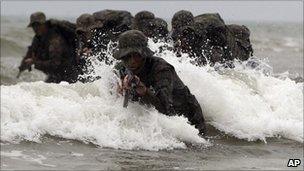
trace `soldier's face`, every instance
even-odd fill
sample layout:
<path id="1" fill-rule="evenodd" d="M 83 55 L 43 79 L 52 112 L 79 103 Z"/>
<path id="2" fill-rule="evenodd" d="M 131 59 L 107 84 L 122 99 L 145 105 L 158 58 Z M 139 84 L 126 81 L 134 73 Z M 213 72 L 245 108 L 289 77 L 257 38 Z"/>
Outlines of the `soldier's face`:
<path id="1" fill-rule="evenodd" d="M 40 35 L 42 35 L 46 33 L 47 31 L 46 25 L 44 24 L 35 23 L 32 25 L 33 31 L 34 29 L 35 34 Z"/>
<path id="2" fill-rule="evenodd" d="M 131 53 L 133 54 L 130 54 L 123 58 L 123 63 L 124 61 L 125 66 L 133 72 L 135 73 L 139 72 L 139 71 L 143 65 L 144 63 L 144 59 L 140 54 L 136 53 Z"/>

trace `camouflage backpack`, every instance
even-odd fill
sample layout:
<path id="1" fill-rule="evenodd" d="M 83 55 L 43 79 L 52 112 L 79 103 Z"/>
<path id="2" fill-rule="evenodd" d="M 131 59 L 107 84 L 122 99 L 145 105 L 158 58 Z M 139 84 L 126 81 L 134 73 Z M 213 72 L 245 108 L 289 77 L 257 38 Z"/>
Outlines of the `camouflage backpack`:
<path id="1" fill-rule="evenodd" d="M 194 18 L 194 25 L 193 27 L 195 28 L 197 35 L 203 38 L 205 38 L 208 33 L 210 37 L 211 36 L 217 31 L 216 29 L 224 28 L 225 27 L 225 23 L 224 21 L 218 13 L 205 13 L 207 14 L 202 14 L 195 17 Z M 220 31 L 219 29 L 218 31 Z"/>
<path id="2" fill-rule="evenodd" d="M 234 37 L 237 45 L 238 45 L 239 51 L 240 51 L 238 55 L 238 59 L 243 60 L 247 60 L 249 57 L 253 55 L 253 49 L 250 40 L 250 31 L 246 26 L 242 25 L 242 26 L 234 24 L 230 24 L 232 25 L 227 25 L 227 26 Z"/>
<path id="3" fill-rule="evenodd" d="M 103 27 L 106 27 L 111 29 L 120 30 L 129 30 L 133 21 L 133 17 L 130 12 L 126 11 L 116 10 L 101 10 L 103 11 L 99 11 L 92 14 L 95 18 L 97 20 L 101 21 L 103 25 Z"/>
<path id="4" fill-rule="evenodd" d="M 71 48 L 76 49 L 76 24 L 69 22 L 70 21 L 60 20 L 51 19 L 47 21 L 47 23 L 51 28 L 55 28 L 65 39 L 71 47 Z"/>

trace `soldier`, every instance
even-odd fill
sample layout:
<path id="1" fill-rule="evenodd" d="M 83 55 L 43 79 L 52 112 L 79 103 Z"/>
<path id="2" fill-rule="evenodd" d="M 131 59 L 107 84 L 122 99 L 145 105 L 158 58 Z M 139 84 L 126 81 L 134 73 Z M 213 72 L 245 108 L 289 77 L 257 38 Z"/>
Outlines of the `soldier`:
<path id="1" fill-rule="evenodd" d="M 93 15 L 87 14 L 83 14 L 77 18 L 76 23 L 77 44 L 78 45 L 77 50 L 78 60 L 80 60 L 80 58 L 84 56 L 91 56 L 93 51 L 96 51 L 100 48 L 96 46 L 95 46 L 92 41 L 95 35 L 94 34 L 95 29 L 99 29 L 97 28 L 101 27 L 101 23 L 96 21 Z"/>
<path id="2" fill-rule="evenodd" d="M 177 54 L 178 57 L 182 54 L 180 53 L 188 53 L 191 58 L 195 58 L 197 55 L 201 54 L 200 51 L 201 51 L 201 47 L 197 48 L 197 40 L 198 42 L 197 36 L 195 32 L 196 31 L 193 26 L 194 22 L 194 18 L 193 14 L 189 11 L 183 10 L 179 10 L 181 11 L 176 12 L 172 18 L 171 23 L 172 26 L 171 37 L 174 43 L 174 50 Z M 195 49 L 199 50 L 197 51 L 193 50 Z"/>
<path id="3" fill-rule="evenodd" d="M 92 77 L 91 74 L 94 71 L 88 68 L 91 64 L 92 61 L 89 58 L 93 56 L 102 61 L 105 59 L 101 57 L 100 52 L 104 49 L 106 49 L 104 45 L 100 43 L 97 43 L 97 39 L 99 38 L 98 31 L 102 26 L 102 24 L 98 21 L 96 21 L 92 14 L 82 14 L 77 18 L 76 23 L 77 46 L 77 64 L 80 69 L 81 76 L 85 74 L 85 76 L 78 77 L 81 82 L 91 82 L 101 77 Z"/>
<path id="4" fill-rule="evenodd" d="M 116 42 L 117 40 L 119 35 L 124 32 L 131 29 L 131 25 L 133 21 L 133 17 L 130 12 L 126 11 L 116 10 L 110 10 L 106 9 L 108 10 L 104 10 L 93 13 L 94 19 L 95 17 L 96 22 L 100 22 L 102 26 L 97 29 L 93 40 L 94 44 L 98 45 L 102 51 L 99 55 L 100 60 L 104 61 L 107 64 L 112 64 L 114 59 L 110 59 L 104 51 L 106 51 L 110 46 L 114 47 L 118 44 Z M 112 42 L 112 44 L 109 43 Z"/>
<path id="5" fill-rule="evenodd" d="M 35 12 L 30 17 L 30 22 L 28 26 L 33 28 L 35 35 L 30 46 L 26 56 L 22 62 L 20 67 L 25 65 L 28 66 L 34 65 L 36 69 L 40 70 L 46 74 L 47 78 L 44 82 L 49 82 L 58 83 L 62 81 L 66 81 L 72 83 L 77 81 L 78 71 L 75 63 L 76 59 L 75 48 L 75 25 L 66 21 L 50 20 L 46 20 L 44 13 L 40 12 Z"/>
<path id="6" fill-rule="evenodd" d="M 194 18 L 193 14 L 189 11 L 183 10 L 179 10 L 181 11 L 176 12 L 173 17 L 171 23 L 173 32 L 174 31 L 175 31 L 185 26 L 190 26 L 194 24 Z"/>
<path id="7" fill-rule="evenodd" d="M 230 24 L 232 25 L 227 25 L 228 28 L 234 37 L 237 45 L 237 52 L 235 56 L 238 59 L 242 61 L 244 61 L 246 60 L 253 55 L 253 51 L 252 46 L 250 40 L 250 31 L 246 26 L 242 25 L 242 26 L 234 24 Z"/>
<path id="8" fill-rule="evenodd" d="M 160 18 L 155 18 L 152 23 L 152 28 L 154 35 L 153 33 L 152 37 L 154 40 L 155 41 L 161 39 L 165 41 L 168 39 L 169 30 L 168 29 L 168 25 L 166 21 Z"/>
<path id="9" fill-rule="evenodd" d="M 190 57 L 194 58 L 195 64 L 200 65 L 206 65 L 208 60 L 212 66 L 215 62 L 224 62 L 233 60 L 235 55 L 237 51 L 235 42 L 234 38 L 228 28 L 225 24 L 224 21 L 218 13 L 208 13 L 193 17 L 190 12 L 178 12 L 172 21 L 177 27 L 173 33 L 173 39 L 175 42 L 174 46 L 177 53 L 183 52 L 184 53 L 188 53 Z M 185 15 L 191 21 L 185 24 Z"/>
<path id="10" fill-rule="evenodd" d="M 130 30 L 122 34 L 119 38 L 118 50 L 115 51 L 114 58 L 122 61 L 119 69 L 120 73 L 132 72 L 134 76 L 127 75 L 121 74 L 122 86 L 118 89 L 120 93 L 124 90 L 127 91 L 133 88 L 129 85 L 135 81 L 136 85 L 133 90 L 135 93 L 132 99 L 137 100 L 141 103 L 154 106 L 158 111 L 166 115 L 172 116 L 173 115 L 183 115 L 199 130 L 200 134 L 205 132 L 205 123 L 201 108 L 194 95 L 191 94 L 187 86 L 186 87 L 175 71 L 174 67 L 164 60 L 158 57 L 153 56 L 153 52 L 147 47 L 147 37 L 141 32 L 137 30 Z"/>
<path id="11" fill-rule="evenodd" d="M 166 40 L 168 35 L 168 27 L 167 22 L 160 18 L 155 18 L 154 14 L 152 12 L 146 11 L 140 11 L 142 12 L 138 12 L 135 16 L 134 22 L 132 26 L 132 29 L 135 29 L 143 32 L 148 38 L 152 38 L 154 42 L 156 42 L 160 39 L 162 40 Z"/>
<path id="12" fill-rule="evenodd" d="M 148 11 L 140 11 L 135 15 L 134 22 L 132 26 L 132 29 L 135 29 L 141 31 L 148 37 L 152 37 L 152 31 L 153 30 L 147 29 L 151 27 L 152 23 L 152 22 L 155 18 L 155 16 L 152 12 Z"/>
<path id="13" fill-rule="evenodd" d="M 207 13 L 194 17 L 194 22 L 195 20 L 194 26 L 200 40 L 198 41 L 197 45 L 202 46 L 204 57 L 209 60 L 211 64 L 218 62 L 225 63 L 229 64 L 229 61 L 233 61 L 235 58 L 241 60 L 247 60 L 252 53 L 252 49 L 249 38 L 250 32 L 248 28 L 244 26 L 232 25 L 226 25 L 224 21 L 218 13 Z"/>
<path id="14" fill-rule="evenodd" d="M 102 27 L 101 34 L 103 37 L 104 35 L 103 40 L 106 45 L 109 41 L 115 42 L 118 38 L 120 34 L 126 31 L 131 29 L 132 22 L 134 17 L 132 16 L 130 12 L 126 11 L 118 10 L 110 10 L 106 9 L 108 10 L 104 10 L 93 13 L 94 18 L 102 23 Z"/>

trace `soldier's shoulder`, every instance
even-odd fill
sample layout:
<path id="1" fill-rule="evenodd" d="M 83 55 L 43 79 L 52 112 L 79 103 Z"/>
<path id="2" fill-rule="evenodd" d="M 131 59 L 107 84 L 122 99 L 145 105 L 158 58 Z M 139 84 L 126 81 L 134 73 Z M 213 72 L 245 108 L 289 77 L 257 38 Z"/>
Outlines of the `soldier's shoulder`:
<path id="1" fill-rule="evenodd" d="M 52 27 L 58 27 L 63 28 L 67 27 L 75 29 L 74 28 L 76 29 L 76 24 L 71 22 L 67 20 L 66 20 L 50 19 L 46 21 L 47 24 Z"/>
<path id="2" fill-rule="evenodd" d="M 162 58 L 154 56 L 152 57 L 150 57 L 150 58 L 152 65 L 153 70 L 157 72 L 160 71 L 169 70 L 173 70 L 171 71 L 175 70 L 173 66 L 174 65 L 172 65 Z"/>

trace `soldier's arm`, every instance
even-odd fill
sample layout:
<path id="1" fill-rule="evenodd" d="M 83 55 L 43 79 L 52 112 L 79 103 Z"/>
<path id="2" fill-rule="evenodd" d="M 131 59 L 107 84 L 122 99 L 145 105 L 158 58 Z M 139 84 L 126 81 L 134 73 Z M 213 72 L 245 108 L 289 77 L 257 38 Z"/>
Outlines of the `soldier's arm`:
<path id="1" fill-rule="evenodd" d="M 153 86 L 155 92 L 153 92 L 149 89 L 148 89 L 146 94 L 141 99 L 143 103 L 153 105 L 160 112 L 168 115 L 173 114 L 174 110 L 173 109 L 173 101 L 172 97 L 173 85 L 173 74 L 171 70 L 167 69 L 160 71 L 155 74 L 155 83 L 151 86 Z"/>
<path id="2" fill-rule="evenodd" d="M 25 56 L 23 58 L 19 67 L 19 68 L 23 66 L 24 65 L 26 65 L 25 62 L 26 59 L 34 57 L 32 55 L 33 53 L 32 46 L 28 46 L 28 49 Z"/>
<path id="3" fill-rule="evenodd" d="M 32 40 L 32 42 L 30 46 L 28 46 L 28 50 L 27 50 L 26 54 L 21 61 L 19 68 L 18 66 L 19 70 L 19 74 L 25 70 L 28 69 L 30 72 L 31 68 L 32 63 L 30 63 L 29 64 L 28 59 L 30 59 L 34 60 L 33 54 L 36 49 L 37 49 L 37 46 L 39 43 L 38 39 L 35 35 Z"/>
<path id="4" fill-rule="evenodd" d="M 60 65 L 64 54 L 64 43 L 63 39 L 59 36 L 54 36 L 56 37 L 51 38 L 49 48 L 48 50 L 49 54 L 49 60 L 42 60 L 36 59 L 35 62 L 35 68 L 40 69 L 52 71 L 56 70 Z"/>
<path id="5" fill-rule="evenodd" d="M 35 50 L 36 50 L 39 43 L 37 36 L 34 36 L 32 40 L 32 42 L 30 46 L 28 46 L 28 49 L 25 56 L 24 57 L 21 62 L 21 66 L 23 64 L 25 60 L 29 58 L 33 58 L 33 54 Z"/>

